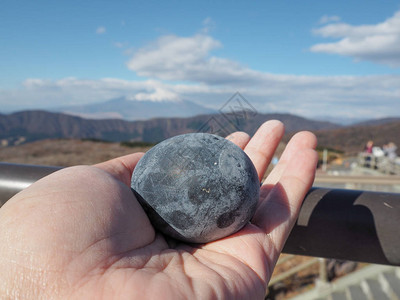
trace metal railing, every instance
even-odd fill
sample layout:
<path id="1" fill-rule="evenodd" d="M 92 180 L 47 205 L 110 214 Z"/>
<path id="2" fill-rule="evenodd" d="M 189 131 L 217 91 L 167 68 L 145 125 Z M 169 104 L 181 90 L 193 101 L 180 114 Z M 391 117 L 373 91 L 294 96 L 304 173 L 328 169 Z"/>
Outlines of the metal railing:
<path id="1" fill-rule="evenodd" d="M 400 226 L 400 194 L 323 188 L 312 188 L 305 197 L 298 219 L 284 247 L 285 253 L 328 258 L 392 265 L 400 265 L 400 235 L 397 230 Z M 22 165 L 0 163 L 0 204 L 5 203 L 10 197 L 37 180 L 59 169 L 58 167 Z"/>
<path id="2" fill-rule="evenodd" d="M 282 273 L 276 275 L 272 277 L 268 284 L 269 286 L 273 286 L 273 285 L 286 279 L 300 272 L 308 269 L 315 264 L 323 262 L 324 266 L 326 264 L 325 263 L 324 259 L 318 258 L 314 257 L 316 258 L 311 258 L 302 263 L 297 265 Z M 282 258 L 284 259 L 279 259 L 277 263 L 277 266 L 284 263 L 285 262 L 287 262 L 287 260 L 294 259 L 295 255 L 291 256 Z M 325 276 L 326 278 L 326 272 L 319 272 L 321 278 L 325 278 L 322 280 L 326 281 Z"/>
<path id="3" fill-rule="evenodd" d="M 0 206 L 2 206 L 6 201 L 19 192 L 41 178 L 57 170 L 61 169 L 61 167 L 49 166 L 25 165 L 19 164 L 1 163 L 0 161 Z"/>
<path id="4" fill-rule="evenodd" d="M 393 159 L 388 158 L 390 157 L 382 156 L 377 156 L 373 154 L 365 153 L 359 153 L 357 159 L 358 165 L 362 167 L 378 171 L 385 174 L 389 174 L 400 175 L 400 169 L 399 158 Z"/>

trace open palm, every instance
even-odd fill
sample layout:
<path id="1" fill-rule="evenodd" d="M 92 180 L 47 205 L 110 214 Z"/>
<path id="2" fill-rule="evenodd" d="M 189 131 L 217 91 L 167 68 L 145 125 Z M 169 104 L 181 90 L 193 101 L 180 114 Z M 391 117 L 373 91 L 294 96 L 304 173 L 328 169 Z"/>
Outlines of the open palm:
<path id="1" fill-rule="evenodd" d="M 40 180 L 11 199 L 0 210 L 0 298 L 13 298 L 120 299 L 147 298 L 166 299 L 219 298 L 262 299 L 277 259 L 296 218 L 302 201 L 313 181 L 317 157 L 315 152 L 316 140 L 312 133 L 302 132 L 295 135 L 288 144 L 279 162 L 263 184 L 259 204 L 252 221 L 236 234 L 217 241 L 205 244 L 191 245 L 165 239 L 162 235 L 156 232 L 130 189 L 130 178 L 135 166 L 143 154 L 136 153 L 93 166 L 80 166 L 63 169 Z M 283 125 L 277 121 L 269 121 L 262 125 L 252 138 L 241 132 L 234 133 L 229 138 L 246 152 L 252 160 L 261 180 L 283 134 Z"/>

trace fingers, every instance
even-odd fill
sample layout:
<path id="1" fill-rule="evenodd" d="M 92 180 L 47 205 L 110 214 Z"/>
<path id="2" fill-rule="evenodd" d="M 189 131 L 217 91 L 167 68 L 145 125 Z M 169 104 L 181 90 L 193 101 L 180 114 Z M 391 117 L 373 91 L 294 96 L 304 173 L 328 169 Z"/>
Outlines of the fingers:
<path id="1" fill-rule="evenodd" d="M 101 163 L 94 165 L 94 166 L 107 172 L 113 176 L 113 177 L 129 186 L 130 186 L 131 178 L 134 169 L 140 159 L 144 154 L 139 152 L 120 157 Z"/>
<path id="2" fill-rule="evenodd" d="M 236 132 L 226 137 L 228 139 L 244 150 L 254 163 L 260 179 L 261 180 L 276 148 L 284 132 L 284 125 L 279 121 L 272 120 L 264 123 L 257 131 L 251 140 L 247 133 L 241 132 Z M 102 163 L 96 164 L 95 167 L 99 168 L 109 173 L 117 179 L 130 186 L 131 175 L 136 165 L 144 153 L 136 153 L 113 159 Z"/>
<path id="3" fill-rule="evenodd" d="M 271 120 L 264 123 L 257 131 L 252 138 L 247 144 L 244 149 L 246 153 L 252 161 L 257 171 L 260 181 L 261 181 L 279 143 L 284 133 L 284 125 L 279 121 L 275 120 Z"/>
<path id="4" fill-rule="evenodd" d="M 269 185 L 273 185 L 277 183 L 281 177 L 288 164 L 292 158 L 297 156 L 297 153 L 303 149 L 315 149 L 317 144 L 317 140 L 314 134 L 310 132 L 304 131 L 296 134 L 292 137 L 285 149 L 278 163 L 275 167 L 271 172 L 264 182 L 264 184 Z"/>
<path id="5" fill-rule="evenodd" d="M 225 138 L 232 142 L 238 146 L 242 149 L 244 149 L 247 144 L 250 140 L 250 136 L 247 133 L 243 132 L 234 132 Z"/>
<path id="6" fill-rule="evenodd" d="M 253 218 L 252 223 L 260 227 L 265 233 L 269 234 L 269 236 L 274 243 L 276 249 L 280 252 L 296 219 L 298 215 L 301 204 L 306 194 L 311 187 L 314 179 L 316 166 L 318 160 L 318 156 L 315 150 L 308 148 L 301 148 L 295 153 L 294 149 L 288 149 L 289 160 L 285 164 L 285 168 L 281 172 L 279 180 L 271 190 L 266 198 L 262 199 Z M 265 184 L 262 189 L 267 187 Z"/>

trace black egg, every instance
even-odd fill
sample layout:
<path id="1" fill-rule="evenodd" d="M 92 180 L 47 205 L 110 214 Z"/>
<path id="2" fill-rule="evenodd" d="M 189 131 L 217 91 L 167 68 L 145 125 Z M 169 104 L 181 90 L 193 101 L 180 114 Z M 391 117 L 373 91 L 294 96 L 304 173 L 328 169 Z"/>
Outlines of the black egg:
<path id="1" fill-rule="evenodd" d="M 204 133 L 192 133 L 173 137 L 158 144 L 148 151 L 137 164 L 132 176 L 131 187 L 155 228 L 165 234 L 183 241 L 197 243 L 203 243 L 222 238 L 236 232 L 249 222 L 254 213 L 259 196 L 260 185 L 256 169 L 249 158 L 242 149 L 226 139 L 215 135 Z"/>

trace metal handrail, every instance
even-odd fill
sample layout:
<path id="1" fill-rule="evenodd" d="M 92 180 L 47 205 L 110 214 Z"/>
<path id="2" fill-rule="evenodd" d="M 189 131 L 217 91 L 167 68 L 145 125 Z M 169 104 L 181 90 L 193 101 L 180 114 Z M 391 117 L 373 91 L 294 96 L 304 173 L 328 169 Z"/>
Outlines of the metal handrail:
<path id="1" fill-rule="evenodd" d="M 398 162 L 399 158 L 395 159 L 390 159 L 389 157 L 383 156 L 377 156 L 373 154 L 367 153 L 359 153 L 357 158 L 358 164 L 359 166 L 379 171 L 380 172 L 386 174 L 393 174 L 400 175 L 400 165 Z"/>
<path id="2" fill-rule="evenodd" d="M 298 265 L 297 265 L 282 273 L 272 277 L 268 284 L 269 286 L 273 286 L 273 285 L 286 279 L 300 272 L 301 271 L 305 270 L 316 264 L 320 262 L 320 258 L 313 258 L 311 259 L 306 261 Z"/>
<path id="3" fill-rule="evenodd" d="M 22 164 L 16 164 L 6 163 L 0 162 L 0 206 L 2 206 L 6 201 L 19 192 L 41 178 L 60 169 L 62 167 L 50 166 L 26 165 Z"/>
<path id="4" fill-rule="evenodd" d="M 287 241 L 283 250 L 287 253 L 312 256 L 390 265 L 400 265 L 400 236 L 397 231 L 400 226 L 400 194 L 394 193 L 373 192 L 322 188 L 312 188 L 306 196 L 300 211 L 299 217 Z"/>
<path id="5" fill-rule="evenodd" d="M 329 258 L 392 265 L 400 265 L 400 235 L 397 230 L 400 226 L 400 194 L 323 188 L 312 188 L 306 196 L 300 211 L 299 217 L 283 249 L 284 253 Z M 59 169 L 59 167 L 20 165 L 0 163 L 0 205 L 8 200 L 11 196 L 37 180 Z"/>

